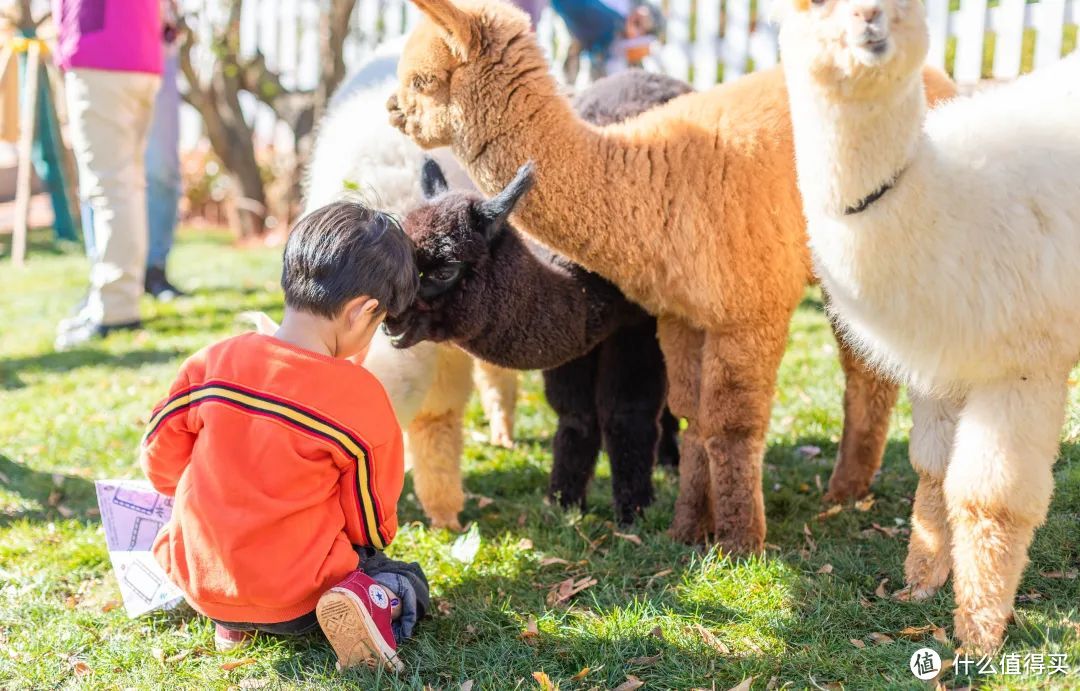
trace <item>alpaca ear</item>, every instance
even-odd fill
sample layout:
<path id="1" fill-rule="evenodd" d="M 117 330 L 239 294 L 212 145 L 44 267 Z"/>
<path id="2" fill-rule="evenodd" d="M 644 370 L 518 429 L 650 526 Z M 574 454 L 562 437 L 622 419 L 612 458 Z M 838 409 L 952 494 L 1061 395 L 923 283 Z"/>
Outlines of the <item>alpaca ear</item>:
<path id="1" fill-rule="evenodd" d="M 481 205 L 481 212 L 484 217 L 489 220 L 489 237 L 493 237 L 502 227 L 518 202 L 532 187 L 534 183 L 533 165 L 531 161 L 520 167 L 513 180 L 498 194 Z"/>
<path id="2" fill-rule="evenodd" d="M 441 168 L 435 159 L 426 156 L 421 171 L 421 186 L 425 199 L 429 200 L 443 193 L 448 191 L 449 187 Z"/>
<path id="3" fill-rule="evenodd" d="M 444 34 L 444 39 L 451 51 L 461 60 L 467 60 L 479 43 L 479 38 L 476 23 L 470 15 L 453 4 L 451 0 L 411 0 Z"/>

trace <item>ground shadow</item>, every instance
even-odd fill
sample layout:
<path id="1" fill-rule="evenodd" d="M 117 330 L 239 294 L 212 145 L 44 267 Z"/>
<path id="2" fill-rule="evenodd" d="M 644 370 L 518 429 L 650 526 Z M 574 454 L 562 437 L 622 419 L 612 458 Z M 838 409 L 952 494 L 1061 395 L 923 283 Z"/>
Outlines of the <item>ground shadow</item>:
<path id="1" fill-rule="evenodd" d="M 149 364 L 156 364 L 171 361 L 182 355 L 183 351 L 175 349 L 156 349 L 136 350 L 118 354 L 91 348 L 81 348 L 73 350 L 60 352 L 52 351 L 38 355 L 15 358 L 0 358 L 0 389 L 17 389 L 25 386 L 21 376 L 28 373 L 45 373 L 68 372 L 79 368 L 105 365 L 122 368 L 136 368 Z"/>
<path id="2" fill-rule="evenodd" d="M 44 521 L 60 520 L 68 518 L 80 518 L 88 521 L 97 519 L 91 516 L 97 505 L 94 483 L 84 477 L 34 470 L 0 454 L 0 481 L 5 489 L 17 495 L 20 500 L 16 505 L 0 513 L 0 528 L 21 520 Z"/>

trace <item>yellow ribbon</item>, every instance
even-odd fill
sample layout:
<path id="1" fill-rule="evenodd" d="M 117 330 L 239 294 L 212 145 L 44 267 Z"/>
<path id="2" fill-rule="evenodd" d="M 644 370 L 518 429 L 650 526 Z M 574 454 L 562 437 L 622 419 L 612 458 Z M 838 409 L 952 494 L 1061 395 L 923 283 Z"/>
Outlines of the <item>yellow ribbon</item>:
<path id="1" fill-rule="evenodd" d="M 37 44 L 42 55 L 47 54 L 49 49 L 47 42 L 39 38 L 35 38 L 20 36 L 15 36 L 11 38 L 10 43 L 13 53 L 23 53 L 27 52 L 32 44 Z"/>

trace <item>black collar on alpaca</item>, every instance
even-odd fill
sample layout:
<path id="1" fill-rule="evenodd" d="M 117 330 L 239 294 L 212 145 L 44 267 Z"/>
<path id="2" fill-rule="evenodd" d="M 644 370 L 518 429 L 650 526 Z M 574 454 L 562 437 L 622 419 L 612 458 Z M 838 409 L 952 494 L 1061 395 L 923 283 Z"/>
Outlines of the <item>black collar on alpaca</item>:
<path id="1" fill-rule="evenodd" d="M 883 196 L 896 185 L 907 166 L 905 166 L 893 175 L 891 179 L 884 183 L 877 189 L 854 204 L 844 209 L 844 215 L 848 216 L 857 214 L 864 211 Z"/>

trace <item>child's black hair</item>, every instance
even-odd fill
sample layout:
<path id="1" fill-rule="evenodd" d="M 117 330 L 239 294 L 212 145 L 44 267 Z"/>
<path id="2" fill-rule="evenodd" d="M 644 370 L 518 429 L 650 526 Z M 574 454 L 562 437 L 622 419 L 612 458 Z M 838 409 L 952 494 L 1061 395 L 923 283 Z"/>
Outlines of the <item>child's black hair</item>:
<path id="1" fill-rule="evenodd" d="M 336 317 L 347 302 L 361 296 L 368 296 L 379 301 L 379 310 L 395 315 L 406 309 L 413 301 L 419 286 L 419 278 L 414 256 L 413 244 L 393 217 L 355 202 L 339 201 L 312 211 L 299 221 L 290 234 L 284 252 L 281 283 L 287 306 L 330 318 Z"/>

